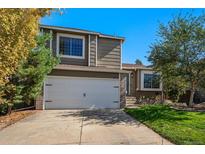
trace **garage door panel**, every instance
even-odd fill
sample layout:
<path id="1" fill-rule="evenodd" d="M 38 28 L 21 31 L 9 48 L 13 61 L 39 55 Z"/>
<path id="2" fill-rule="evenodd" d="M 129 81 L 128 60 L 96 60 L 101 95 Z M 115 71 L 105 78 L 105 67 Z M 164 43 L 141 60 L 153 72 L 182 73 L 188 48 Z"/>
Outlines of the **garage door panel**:
<path id="1" fill-rule="evenodd" d="M 80 105 L 80 103 L 75 102 L 69 103 L 67 104 L 63 102 L 61 102 L 57 101 L 59 102 L 55 101 L 57 102 L 47 103 L 45 105 L 45 109 L 78 109 Z"/>
<path id="2" fill-rule="evenodd" d="M 63 77 L 49 77 L 46 81 L 46 85 L 50 85 L 45 87 L 45 100 L 49 101 L 45 103 L 45 107 L 46 109 L 75 108 L 93 108 L 91 107 L 98 108 L 119 108 L 119 83 L 118 79 L 105 79 L 87 78 L 83 78 Z"/>

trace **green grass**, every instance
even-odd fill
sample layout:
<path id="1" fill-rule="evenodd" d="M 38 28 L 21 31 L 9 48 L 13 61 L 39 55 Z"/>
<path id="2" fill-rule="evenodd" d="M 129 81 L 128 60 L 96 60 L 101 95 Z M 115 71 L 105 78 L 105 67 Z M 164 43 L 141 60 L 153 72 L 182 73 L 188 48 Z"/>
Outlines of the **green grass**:
<path id="1" fill-rule="evenodd" d="M 195 145 L 200 144 L 205 144 L 205 113 L 199 112 L 178 111 L 170 108 L 169 106 L 161 105 L 146 105 L 142 107 L 137 109 L 125 109 L 125 112 L 154 130 L 156 132 L 166 138 L 170 141 L 176 144 Z"/>

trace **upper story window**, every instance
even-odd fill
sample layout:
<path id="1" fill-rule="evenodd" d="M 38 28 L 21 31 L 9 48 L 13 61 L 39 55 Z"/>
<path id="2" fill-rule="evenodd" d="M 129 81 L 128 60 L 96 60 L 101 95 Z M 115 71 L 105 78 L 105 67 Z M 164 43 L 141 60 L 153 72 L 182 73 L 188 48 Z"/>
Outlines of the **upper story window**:
<path id="1" fill-rule="evenodd" d="M 151 71 L 142 71 L 141 77 L 142 81 L 141 84 L 142 90 L 151 90 L 149 91 L 156 90 L 161 90 L 162 86 L 161 88 L 160 75 L 155 73 Z"/>
<path id="2" fill-rule="evenodd" d="M 84 44 L 85 40 L 84 36 L 75 35 L 63 34 L 57 34 L 57 44 L 58 54 L 59 54 L 63 57 L 73 58 L 77 58 L 81 59 L 84 58 Z"/>

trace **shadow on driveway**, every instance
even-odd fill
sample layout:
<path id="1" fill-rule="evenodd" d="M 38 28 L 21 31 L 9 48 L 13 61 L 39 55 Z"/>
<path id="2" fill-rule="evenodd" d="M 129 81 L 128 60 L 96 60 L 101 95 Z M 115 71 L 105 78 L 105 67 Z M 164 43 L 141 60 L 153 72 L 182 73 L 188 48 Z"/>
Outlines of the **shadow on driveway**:
<path id="1" fill-rule="evenodd" d="M 88 125 L 94 122 L 97 124 L 102 125 L 114 125 L 112 124 L 119 125 L 125 125 L 123 124 L 130 125 L 140 125 L 140 122 L 138 122 L 124 112 L 125 111 L 119 110 L 107 109 L 104 109 L 100 110 L 80 110 L 75 112 L 71 112 L 67 111 L 64 112 L 60 115 L 57 116 L 65 117 L 65 118 L 70 116 L 77 117 L 83 117 L 83 121 L 85 122 L 85 125 Z"/>

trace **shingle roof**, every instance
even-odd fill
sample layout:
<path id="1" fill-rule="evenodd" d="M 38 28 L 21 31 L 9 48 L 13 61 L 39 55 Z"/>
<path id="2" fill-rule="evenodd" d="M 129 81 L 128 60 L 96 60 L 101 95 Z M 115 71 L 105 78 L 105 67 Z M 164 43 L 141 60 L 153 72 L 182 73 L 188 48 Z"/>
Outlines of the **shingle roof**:
<path id="1" fill-rule="evenodd" d="M 42 25 L 41 23 L 40 27 L 45 28 L 51 29 L 55 30 L 54 29 L 58 30 L 71 31 L 83 33 L 90 34 L 100 35 L 98 36 L 103 37 L 115 39 L 119 39 L 124 41 L 125 39 L 124 37 L 111 35 L 105 34 L 101 34 L 103 33 L 87 30 L 82 29 L 67 27 L 58 26 L 48 25 Z"/>
<path id="2" fill-rule="evenodd" d="M 122 65 L 123 69 L 147 69 L 151 70 L 152 68 L 153 67 L 148 67 L 148 66 L 136 64 L 127 63 L 123 63 Z"/>

